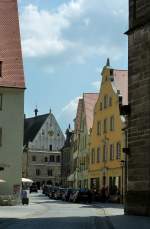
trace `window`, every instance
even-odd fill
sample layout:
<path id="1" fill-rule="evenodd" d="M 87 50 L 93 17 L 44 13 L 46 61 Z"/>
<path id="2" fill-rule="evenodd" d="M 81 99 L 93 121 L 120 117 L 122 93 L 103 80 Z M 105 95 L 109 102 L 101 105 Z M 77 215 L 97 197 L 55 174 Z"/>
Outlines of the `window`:
<path id="1" fill-rule="evenodd" d="M 32 161 L 36 161 L 36 156 L 32 156 Z"/>
<path id="2" fill-rule="evenodd" d="M 2 61 L 0 61 L 0 77 L 2 77 Z"/>
<path id="3" fill-rule="evenodd" d="M 118 141 L 116 148 L 116 158 L 118 161 L 121 157 L 121 145 Z"/>
<path id="4" fill-rule="evenodd" d="M 52 151 L 52 145 L 49 145 L 49 151 Z"/>
<path id="5" fill-rule="evenodd" d="M 45 162 L 48 162 L 48 158 L 46 156 L 45 158 Z"/>
<path id="6" fill-rule="evenodd" d="M 0 146 L 2 146 L 2 128 L 0 128 Z"/>
<path id="7" fill-rule="evenodd" d="M 110 121 L 110 131 L 113 131 L 114 129 L 114 116 L 111 116 Z"/>
<path id="8" fill-rule="evenodd" d="M 97 151 L 97 163 L 101 162 L 100 161 L 100 148 L 98 146 Z"/>
<path id="9" fill-rule="evenodd" d="M 107 148 L 105 144 L 103 147 L 103 161 L 107 161 Z"/>
<path id="10" fill-rule="evenodd" d="M 102 112 L 103 105 L 101 101 L 100 104 L 100 109 Z"/>
<path id="11" fill-rule="evenodd" d="M 110 147 L 110 160 L 114 160 L 114 144 L 111 144 Z"/>
<path id="12" fill-rule="evenodd" d="M 56 156 L 56 162 L 60 162 L 60 156 L 58 156 L 60 155 Z"/>
<path id="13" fill-rule="evenodd" d="M 107 108 L 108 106 L 108 96 L 106 94 L 104 97 L 104 108 Z"/>
<path id="14" fill-rule="evenodd" d="M 93 147 L 91 154 L 91 164 L 94 164 L 95 162 L 95 149 Z"/>
<path id="15" fill-rule="evenodd" d="M 101 122 L 99 120 L 97 123 L 97 135 L 101 135 Z"/>
<path id="16" fill-rule="evenodd" d="M 54 159 L 54 155 L 51 155 L 49 159 L 50 162 L 54 162 L 55 160 Z"/>
<path id="17" fill-rule="evenodd" d="M 85 137 L 85 149 L 87 144 L 86 134 Z"/>
<path id="18" fill-rule="evenodd" d="M 36 169 L 36 176 L 40 176 L 41 172 L 40 169 Z"/>
<path id="19" fill-rule="evenodd" d="M 104 122 L 104 133 L 107 133 L 107 119 L 105 119 Z"/>
<path id="20" fill-rule="evenodd" d="M 49 176 L 53 176 L 53 172 L 52 169 L 48 169 L 47 174 Z"/>
<path id="21" fill-rule="evenodd" d="M 109 106 L 112 106 L 112 97 L 109 97 Z"/>
<path id="22" fill-rule="evenodd" d="M 0 96 L 0 110 L 2 110 L 2 98 L 3 98 L 1 93 Z"/>

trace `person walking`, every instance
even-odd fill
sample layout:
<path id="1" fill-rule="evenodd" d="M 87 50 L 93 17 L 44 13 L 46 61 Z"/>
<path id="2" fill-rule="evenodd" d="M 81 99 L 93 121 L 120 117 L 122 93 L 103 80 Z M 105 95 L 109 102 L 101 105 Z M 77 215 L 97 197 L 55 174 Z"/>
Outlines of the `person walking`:
<path id="1" fill-rule="evenodd" d="M 27 191 L 26 190 L 22 190 L 21 195 L 22 203 L 23 205 L 26 204 L 28 205 L 29 203 L 29 199 L 27 193 Z"/>

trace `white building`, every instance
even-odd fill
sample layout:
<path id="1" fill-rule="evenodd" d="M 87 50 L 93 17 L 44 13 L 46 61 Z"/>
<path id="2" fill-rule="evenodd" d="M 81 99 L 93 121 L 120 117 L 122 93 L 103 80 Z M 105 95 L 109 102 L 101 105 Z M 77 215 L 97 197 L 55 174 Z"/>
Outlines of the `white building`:
<path id="1" fill-rule="evenodd" d="M 37 116 L 37 110 L 35 110 L 35 117 L 25 119 L 24 138 L 24 142 L 23 165 L 23 176 L 30 178 L 35 182 L 39 183 L 40 185 L 48 182 L 54 185 L 60 183 L 61 175 L 61 151 L 60 151 L 64 144 L 65 139 L 63 133 L 60 128 L 54 116 L 51 112 L 47 114 Z"/>
<path id="2" fill-rule="evenodd" d="M 23 143 L 23 131 L 24 109 L 24 87 L 25 89 L 21 49 L 18 17 L 17 4 L 17 0 L 9 0 L 5 1 L 0 1 L 0 171 L 0 180 L 6 181 L 4 183 L 0 183 L 0 204 L 15 204 L 18 199 L 20 195 L 21 179 L 21 163 Z"/>

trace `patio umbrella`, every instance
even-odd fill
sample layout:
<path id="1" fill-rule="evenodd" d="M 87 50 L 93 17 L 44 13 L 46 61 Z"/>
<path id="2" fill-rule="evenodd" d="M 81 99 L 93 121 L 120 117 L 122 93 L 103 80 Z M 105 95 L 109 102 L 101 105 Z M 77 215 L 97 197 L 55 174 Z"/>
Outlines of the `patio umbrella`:
<path id="1" fill-rule="evenodd" d="M 6 181 L 2 179 L 0 179 L 0 183 L 5 183 Z"/>
<path id="2" fill-rule="evenodd" d="M 22 182 L 25 183 L 33 183 L 33 180 L 32 180 L 28 178 L 22 178 Z"/>

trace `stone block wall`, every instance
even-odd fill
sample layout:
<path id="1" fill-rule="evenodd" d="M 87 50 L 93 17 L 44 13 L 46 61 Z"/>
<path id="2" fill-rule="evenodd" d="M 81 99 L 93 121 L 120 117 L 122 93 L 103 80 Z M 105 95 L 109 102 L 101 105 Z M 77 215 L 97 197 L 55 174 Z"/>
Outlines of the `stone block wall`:
<path id="1" fill-rule="evenodd" d="M 129 103 L 131 107 L 131 113 L 128 119 L 128 140 L 130 152 L 128 159 L 128 189 L 126 199 L 125 212 L 129 214 L 142 215 L 150 215 L 150 23 L 146 16 L 148 11 L 150 16 L 150 1 L 145 1 L 137 0 L 136 3 L 136 17 L 132 20 L 134 15 L 132 14 L 133 10 L 132 8 L 135 1 L 131 0 L 129 5 L 130 7 L 130 29 L 128 33 L 129 37 Z M 138 18 L 142 18 L 141 22 Z M 132 22 L 136 22 L 133 24 Z"/>

